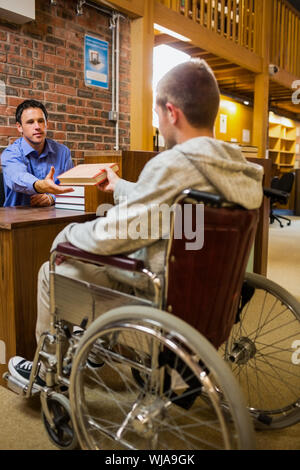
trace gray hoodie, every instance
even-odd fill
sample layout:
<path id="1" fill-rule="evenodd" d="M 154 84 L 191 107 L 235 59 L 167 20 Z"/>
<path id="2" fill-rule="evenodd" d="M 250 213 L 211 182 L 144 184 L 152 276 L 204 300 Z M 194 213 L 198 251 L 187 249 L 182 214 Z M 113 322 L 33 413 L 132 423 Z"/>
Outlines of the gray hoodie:
<path id="1" fill-rule="evenodd" d="M 106 217 L 99 217 L 93 221 L 84 223 L 68 225 L 56 238 L 52 246 L 52 251 L 58 243 L 67 241 L 86 251 L 105 255 L 125 253 L 135 258 L 142 258 L 149 269 L 161 275 L 164 271 L 166 240 L 161 239 L 162 233 L 155 237 L 148 227 L 148 234 L 144 231 L 140 237 L 131 236 L 127 227 L 138 230 L 138 220 L 147 220 L 151 207 L 164 204 L 171 206 L 175 198 L 186 188 L 194 188 L 200 190 L 223 195 L 229 202 L 236 203 L 248 209 L 258 208 L 261 204 L 263 195 L 262 188 L 263 168 L 259 165 L 248 162 L 242 155 L 238 148 L 224 142 L 207 137 L 198 137 L 189 140 L 155 156 L 145 166 L 137 182 L 133 183 L 120 179 L 116 186 L 114 194 L 115 205 L 108 212 Z M 140 277 L 135 275 L 125 275 L 114 269 L 108 269 L 112 277 L 136 287 L 140 286 Z"/>

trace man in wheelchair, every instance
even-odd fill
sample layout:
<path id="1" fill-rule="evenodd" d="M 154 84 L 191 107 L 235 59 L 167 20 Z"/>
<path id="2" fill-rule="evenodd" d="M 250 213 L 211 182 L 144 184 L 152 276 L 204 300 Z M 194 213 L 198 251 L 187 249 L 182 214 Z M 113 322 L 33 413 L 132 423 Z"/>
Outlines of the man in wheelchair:
<path id="1" fill-rule="evenodd" d="M 55 239 L 52 246 L 52 252 L 60 242 L 68 242 L 77 247 L 88 252 L 103 255 L 124 254 L 143 259 L 146 267 L 159 275 L 163 275 L 165 264 L 165 250 L 166 242 L 161 225 L 155 236 L 150 231 L 151 223 L 148 234 L 141 236 L 132 235 L 129 230 L 139 218 L 148 217 L 153 206 L 172 205 L 176 197 L 187 187 L 221 195 L 228 201 L 249 209 L 259 208 L 262 201 L 262 167 L 246 161 L 238 148 L 214 138 L 214 127 L 220 100 L 218 85 L 212 71 L 203 59 L 180 64 L 166 74 L 158 84 L 156 104 L 160 131 L 165 140 L 166 150 L 151 159 L 145 166 L 136 183 L 125 181 L 108 169 L 108 181 L 101 190 L 113 192 L 115 205 L 109 209 L 105 217 L 98 217 L 93 221 L 68 225 Z M 146 297 L 151 295 L 148 284 L 135 274 L 122 274 L 118 269 L 102 267 L 62 258 L 57 260 L 57 272 L 62 275 L 130 293 L 134 291 Z M 36 336 L 38 341 L 43 332 L 49 330 L 50 321 L 49 304 L 49 263 L 45 263 L 40 270 L 38 282 L 38 313 Z M 26 384 L 29 379 L 33 363 L 21 357 L 12 357 L 9 362 L 9 373 Z M 44 384 L 43 368 L 41 366 L 39 381 Z"/>

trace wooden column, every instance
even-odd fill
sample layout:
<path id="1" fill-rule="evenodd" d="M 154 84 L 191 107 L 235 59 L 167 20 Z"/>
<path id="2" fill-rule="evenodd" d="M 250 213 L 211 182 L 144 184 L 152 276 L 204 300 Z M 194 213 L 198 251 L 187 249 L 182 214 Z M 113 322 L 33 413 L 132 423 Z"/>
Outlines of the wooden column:
<path id="1" fill-rule="evenodd" d="M 253 145 L 256 145 L 258 148 L 258 153 L 259 157 L 266 158 L 266 154 L 268 138 L 268 128 L 269 106 L 269 77 L 266 73 L 262 73 L 255 76 L 254 101 L 253 124 Z"/>
<path id="2" fill-rule="evenodd" d="M 272 15 L 272 0 L 263 0 L 257 4 L 260 9 L 261 24 L 258 30 L 259 37 L 257 39 L 261 45 L 261 52 L 260 54 L 263 59 L 263 66 L 262 73 L 257 74 L 255 78 L 254 99 L 253 126 L 253 136 L 252 143 L 258 147 L 258 153 L 259 157 L 266 158 L 268 139 L 269 105 L 269 72 L 270 50 Z M 269 220 L 268 216 L 269 210 L 269 201 L 265 197 L 263 203 L 260 213 L 260 221 L 256 239 L 255 249 L 257 254 L 254 264 L 254 272 L 264 275 L 268 274 L 267 273 L 268 245 L 269 237 L 268 233 L 269 229 Z M 270 185 L 270 179 L 271 163 L 269 162 L 269 168 L 264 164 L 265 172 L 264 183 L 265 187 Z"/>
<path id="3" fill-rule="evenodd" d="M 263 59 L 263 68 L 262 73 L 256 75 L 255 79 L 254 98 L 253 127 L 253 145 L 258 146 L 258 153 L 259 157 L 266 158 L 268 131 L 269 105 L 269 72 L 270 50 L 271 26 L 273 10 L 272 7 L 272 0 L 264 0 L 259 3 L 261 22 L 260 28 L 258 28 L 258 34 L 262 37 L 258 38 L 261 42 L 261 56 Z"/>
<path id="4" fill-rule="evenodd" d="M 153 150 L 152 116 L 153 100 L 152 82 L 153 70 L 153 58 L 154 36 L 153 22 L 154 8 L 154 0 L 144 0 L 144 17 L 131 20 L 131 150 L 142 150 L 149 151 Z"/>

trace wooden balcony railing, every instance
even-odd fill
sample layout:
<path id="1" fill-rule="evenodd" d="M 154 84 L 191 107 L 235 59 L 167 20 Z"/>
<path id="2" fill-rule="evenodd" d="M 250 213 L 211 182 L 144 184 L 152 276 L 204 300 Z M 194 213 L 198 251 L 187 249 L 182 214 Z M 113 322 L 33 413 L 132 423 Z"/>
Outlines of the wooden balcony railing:
<path id="1" fill-rule="evenodd" d="M 261 57 L 263 55 L 262 50 L 262 40 L 263 0 L 156 0 L 169 8 L 214 32 L 223 37 L 230 40 L 256 54 Z M 270 58 L 269 62 L 278 65 L 280 69 L 287 71 L 296 76 L 300 76 L 300 15 L 293 7 L 284 0 L 272 0 L 272 6 L 273 10 L 269 13 L 272 17 L 272 33 L 270 37 Z"/>
<path id="2" fill-rule="evenodd" d="M 281 69 L 289 72 L 298 77 L 300 76 L 300 14 L 289 4 L 284 0 L 273 0 L 273 15 L 270 54 L 270 63 L 277 65 Z"/>
<path id="3" fill-rule="evenodd" d="M 169 8 L 189 18 L 195 22 L 227 39 L 246 48 L 250 51 L 260 55 L 260 46 L 259 39 L 261 31 L 261 24 L 262 18 L 261 14 L 256 14 L 261 11 L 261 0 L 158 0 L 163 4 Z"/>

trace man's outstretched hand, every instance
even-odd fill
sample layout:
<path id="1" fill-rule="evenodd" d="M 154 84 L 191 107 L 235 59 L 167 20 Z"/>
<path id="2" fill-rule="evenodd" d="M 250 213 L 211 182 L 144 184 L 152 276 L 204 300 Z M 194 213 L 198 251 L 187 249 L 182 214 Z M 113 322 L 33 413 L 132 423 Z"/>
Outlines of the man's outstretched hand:
<path id="1" fill-rule="evenodd" d="M 55 170 L 53 166 L 52 166 L 49 172 L 46 177 L 42 180 L 38 180 L 34 183 L 34 187 L 37 192 L 40 193 L 63 194 L 69 192 L 73 192 L 74 190 L 73 188 L 65 187 L 58 185 L 54 182 L 54 176 Z"/>

